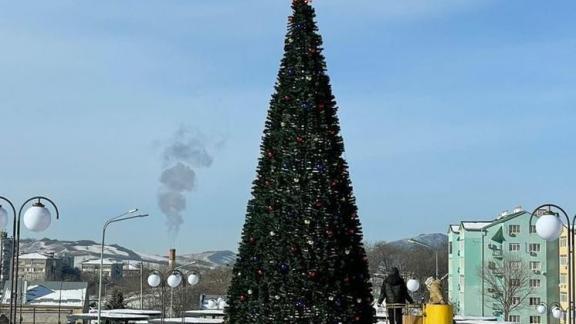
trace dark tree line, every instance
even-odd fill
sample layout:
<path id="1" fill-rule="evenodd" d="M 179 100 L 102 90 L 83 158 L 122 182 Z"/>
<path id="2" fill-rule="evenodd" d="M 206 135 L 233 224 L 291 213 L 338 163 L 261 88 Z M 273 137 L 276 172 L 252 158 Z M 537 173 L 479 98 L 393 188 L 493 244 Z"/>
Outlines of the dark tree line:
<path id="1" fill-rule="evenodd" d="M 375 243 L 366 244 L 366 250 L 368 258 L 369 269 L 374 287 L 379 287 L 383 279 L 391 267 L 397 267 L 401 273 L 407 280 L 411 277 L 419 280 L 421 284 L 421 289 L 414 296 L 416 300 L 424 298 L 426 294 L 424 286 L 424 281 L 429 277 L 435 275 L 435 254 L 430 249 L 416 245 L 405 245 L 394 243 L 391 244 L 384 241 L 380 241 Z M 439 276 L 441 277 L 448 273 L 448 244 L 446 240 L 436 248 L 438 252 Z M 444 279 L 443 284 L 443 289 L 447 292 L 447 283 Z M 379 291 L 375 288 L 374 293 Z"/>

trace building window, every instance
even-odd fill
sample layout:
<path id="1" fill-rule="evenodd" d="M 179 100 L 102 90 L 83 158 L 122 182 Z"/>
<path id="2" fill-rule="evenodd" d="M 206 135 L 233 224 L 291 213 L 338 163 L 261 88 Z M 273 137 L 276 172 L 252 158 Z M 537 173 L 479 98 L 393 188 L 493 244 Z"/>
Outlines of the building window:
<path id="1" fill-rule="evenodd" d="M 540 252 L 540 244 L 538 243 L 533 243 L 529 244 L 529 252 Z"/>
<path id="2" fill-rule="evenodd" d="M 560 300 L 562 303 L 566 303 L 568 302 L 567 293 L 563 292 L 561 292 L 560 296 Z"/>
<path id="3" fill-rule="evenodd" d="M 539 297 L 530 297 L 529 300 L 529 305 L 533 306 L 540 305 L 541 303 L 541 298 Z"/>
<path id="4" fill-rule="evenodd" d="M 520 323 L 520 316 L 518 315 L 509 315 L 509 321 L 511 322 Z"/>
<path id="5" fill-rule="evenodd" d="M 509 234 L 512 236 L 514 236 L 520 233 L 520 225 L 509 225 Z"/>
<path id="6" fill-rule="evenodd" d="M 512 297 L 512 305 L 516 305 L 520 304 L 520 297 Z"/>
<path id="7" fill-rule="evenodd" d="M 567 274 L 561 274 L 560 277 L 560 284 L 562 285 L 566 285 L 567 283 Z"/>
<path id="8" fill-rule="evenodd" d="M 540 286 L 540 279 L 530 279 L 529 284 L 530 288 L 539 288 Z"/>
<path id="9" fill-rule="evenodd" d="M 517 252 L 520 251 L 520 244 L 518 243 L 509 243 L 509 251 L 513 252 Z"/>
<path id="10" fill-rule="evenodd" d="M 529 323 L 541 323 L 541 321 L 540 316 L 530 316 L 530 320 Z"/>
<path id="11" fill-rule="evenodd" d="M 530 264 L 530 269 L 534 271 L 538 271 L 541 270 L 541 263 L 538 261 L 531 261 Z"/>
<path id="12" fill-rule="evenodd" d="M 567 237 L 562 236 L 561 238 L 560 236 L 559 245 L 562 249 L 563 248 L 567 247 Z"/>
<path id="13" fill-rule="evenodd" d="M 518 279 L 510 279 L 510 286 L 517 287 L 521 286 L 520 285 L 520 280 Z"/>
<path id="14" fill-rule="evenodd" d="M 449 254 L 452 254 L 452 241 L 450 241 L 449 244 Z"/>
<path id="15" fill-rule="evenodd" d="M 519 261 L 510 261 L 509 264 L 510 269 L 513 270 L 519 270 L 521 267 L 521 262 Z"/>
<path id="16" fill-rule="evenodd" d="M 568 259 L 566 255 L 561 255 L 560 258 L 560 265 L 563 266 L 567 266 L 568 264 Z"/>
<path id="17" fill-rule="evenodd" d="M 530 228 L 529 233 L 531 234 L 536 233 L 536 225 L 530 225 Z"/>

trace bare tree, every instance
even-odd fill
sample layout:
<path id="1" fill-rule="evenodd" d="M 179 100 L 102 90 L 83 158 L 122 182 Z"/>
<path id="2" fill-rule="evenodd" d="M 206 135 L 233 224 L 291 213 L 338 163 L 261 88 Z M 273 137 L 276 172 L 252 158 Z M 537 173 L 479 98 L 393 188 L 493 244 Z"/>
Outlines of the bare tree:
<path id="1" fill-rule="evenodd" d="M 435 261 L 434 254 L 427 248 L 412 244 L 399 244 L 394 242 L 390 243 L 381 241 L 374 243 L 369 243 L 365 244 L 372 281 L 373 286 L 377 287 L 374 291 L 378 291 L 383 279 L 392 267 L 397 267 L 404 277 L 411 277 L 423 282 L 429 277 L 435 275 Z M 437 247 L 439 254 L 439 271 L 440 275 L 447 273 L 448 269 L 448 245 L 447 240 Z M 424 288 L 416 293 L 412 294 L 412 298 L 419 301 L 426 297 L 426 292 Z M 443 285 L 445 296 L 447 292 L 447 285 Z"/>
<path id="2" fill-rule="evenodd" d="M 530 279 L 532 278 L 533 272 L 524 261 L 509 254 L 503 254 L 501 260 L 490 261 L 479 272 L 480 277 L 484 282 L 485 288 L 484 295 L 491 301 L 492 309 L 496 312 L 503 314 L 505 320 L 509 320 L 509 316 L 512 311 L 519 309 L 523 306 L 529 295 L 533 293 L 533 289 L 530 284 Z"/>

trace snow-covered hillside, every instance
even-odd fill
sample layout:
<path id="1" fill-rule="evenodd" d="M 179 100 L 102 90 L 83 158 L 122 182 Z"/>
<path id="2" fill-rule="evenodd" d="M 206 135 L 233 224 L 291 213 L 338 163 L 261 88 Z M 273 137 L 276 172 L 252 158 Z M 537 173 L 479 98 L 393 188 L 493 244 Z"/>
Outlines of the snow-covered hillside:
<path id="1" fill-rule="evenodd" d="M 440 233 L 434 233 L 430 234 L 421 234 L 414 237 L 400 240 L 394 241 L 387 243 L 390 245 L 399 247 L 404 248 L 409 248 L 415 245 L 409 241 L 411 240 L 415 240 L 429 245 L 435 248 L 440 248 L 446 245 L 448 241 L 447 235 Z"/>
<path id="2" fill-rule="evenodd" d="M 37 240 L 26 239 L 21 241 L 21 253 L 30 253 L 35 252 L 45 254 L 53 253 L 57 255 L 62 254 L 66 254 L 74 257 L 75 261 L 81 261 L 100 258 L 100 244 L 96 242 L 87 240 L 73 241 L 63 241 L 44 238 L 45 239 Z M 183 254 L 177 256 L 177 263 L 181 265 L 193 265 L 198 267 L 211 268 L 225 265 L 229 265 L 234 262 L 236 255 L 230 251 L 210 251 L 208 252 Z M 113 245 L 106 245 L 104 250 L 105 258 L 110 258 L 125 261 L 142 261 L 150 263 L 163 264 L 167 263 L 167 256 L 162 256 L 151 254 L 137 252 L 115 244 Z"/>

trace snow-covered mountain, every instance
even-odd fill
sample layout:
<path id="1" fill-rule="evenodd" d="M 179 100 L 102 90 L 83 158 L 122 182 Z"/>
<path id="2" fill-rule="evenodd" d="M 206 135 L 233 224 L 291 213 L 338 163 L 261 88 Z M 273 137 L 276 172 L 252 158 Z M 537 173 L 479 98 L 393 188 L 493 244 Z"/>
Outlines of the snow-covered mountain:
<path id="1" fill-rule="evenodd" d="M 414 243 L 411 243 L 410 240 L 414 240 L 431 246 L 435 248 L 440 248 L 446 245 L 448 241 L 448 235 L 441 233 L 434 233 L 430 234 L 421 234 L 411 238 L 408 238 L 390 242 L 387 244 L 389 245 L 406 248 L 414 247 Z"/>
<path id="2" fill-rule="evenodd" d="M 53 253 L 57 255 L 62 254 L 67 254 L 74 257 L 75 266 L 78 266 L 80 262 L 87 260 L 100 258 L 100 244 L 96 242 L 88 240 L 72 241 L 64 241 L 44 238 L 40 240 L 25 239 L 21 241 L 21 253 L 27 253 L 36 252 L 44 254 Z M 184 266 L 207 268 L 212 268 L 223 266 L 232 265 L 236 259 L 236 255 L 233 251 L 209 251 L 198 253 L 188 253 L 177 250 L 177 264 Z M 167 256 L 163 256 L 135 251 L 126 248 L 115 244 L 111 245 L 106 245 L 104 251 L 105 258 L 110 258 L 123 261 L 142 261 L 154 264 L 167 264 Z M 447 244 L 447 235 L 440 233 L 435 233 L 431 234 L 421 234 L 414 237 L 396 241 L 388 242 L 389 245 L 405 248 L 410 248 L 415 245 L 409 242 L 410 239 L 416 240 L 432 246 L 436 248 L 441 248 Z"/>
<path id="3" fill-rule="evenodd" d="M 75 263 L 91 259 L 100 259 L 100 243 L 88 240 L 72 241 L 63 241 L 44 238 L 40 240 L 24 239 L 21 242 L 20 253 L 30 253 L 35 252 L 45 254 L 55 253 L 55 255 L 66 254 L 74 257 Z M 177 255 L 177 263 L 181 265 L 192 265 L 205 268 L 212 268 L 232 264 L 236 257 L 235 253 L 231 251 L 208 251 L 206 252 Z M 167 256 L 161 256 L 152 254 L 137 252 L 118 245 L 114 244 L 105 246 L 104 253 L 105 258 L 110 258 L 123 261 L 143 261 L 148 263 L 163 264 L 167 263 Z"/>

